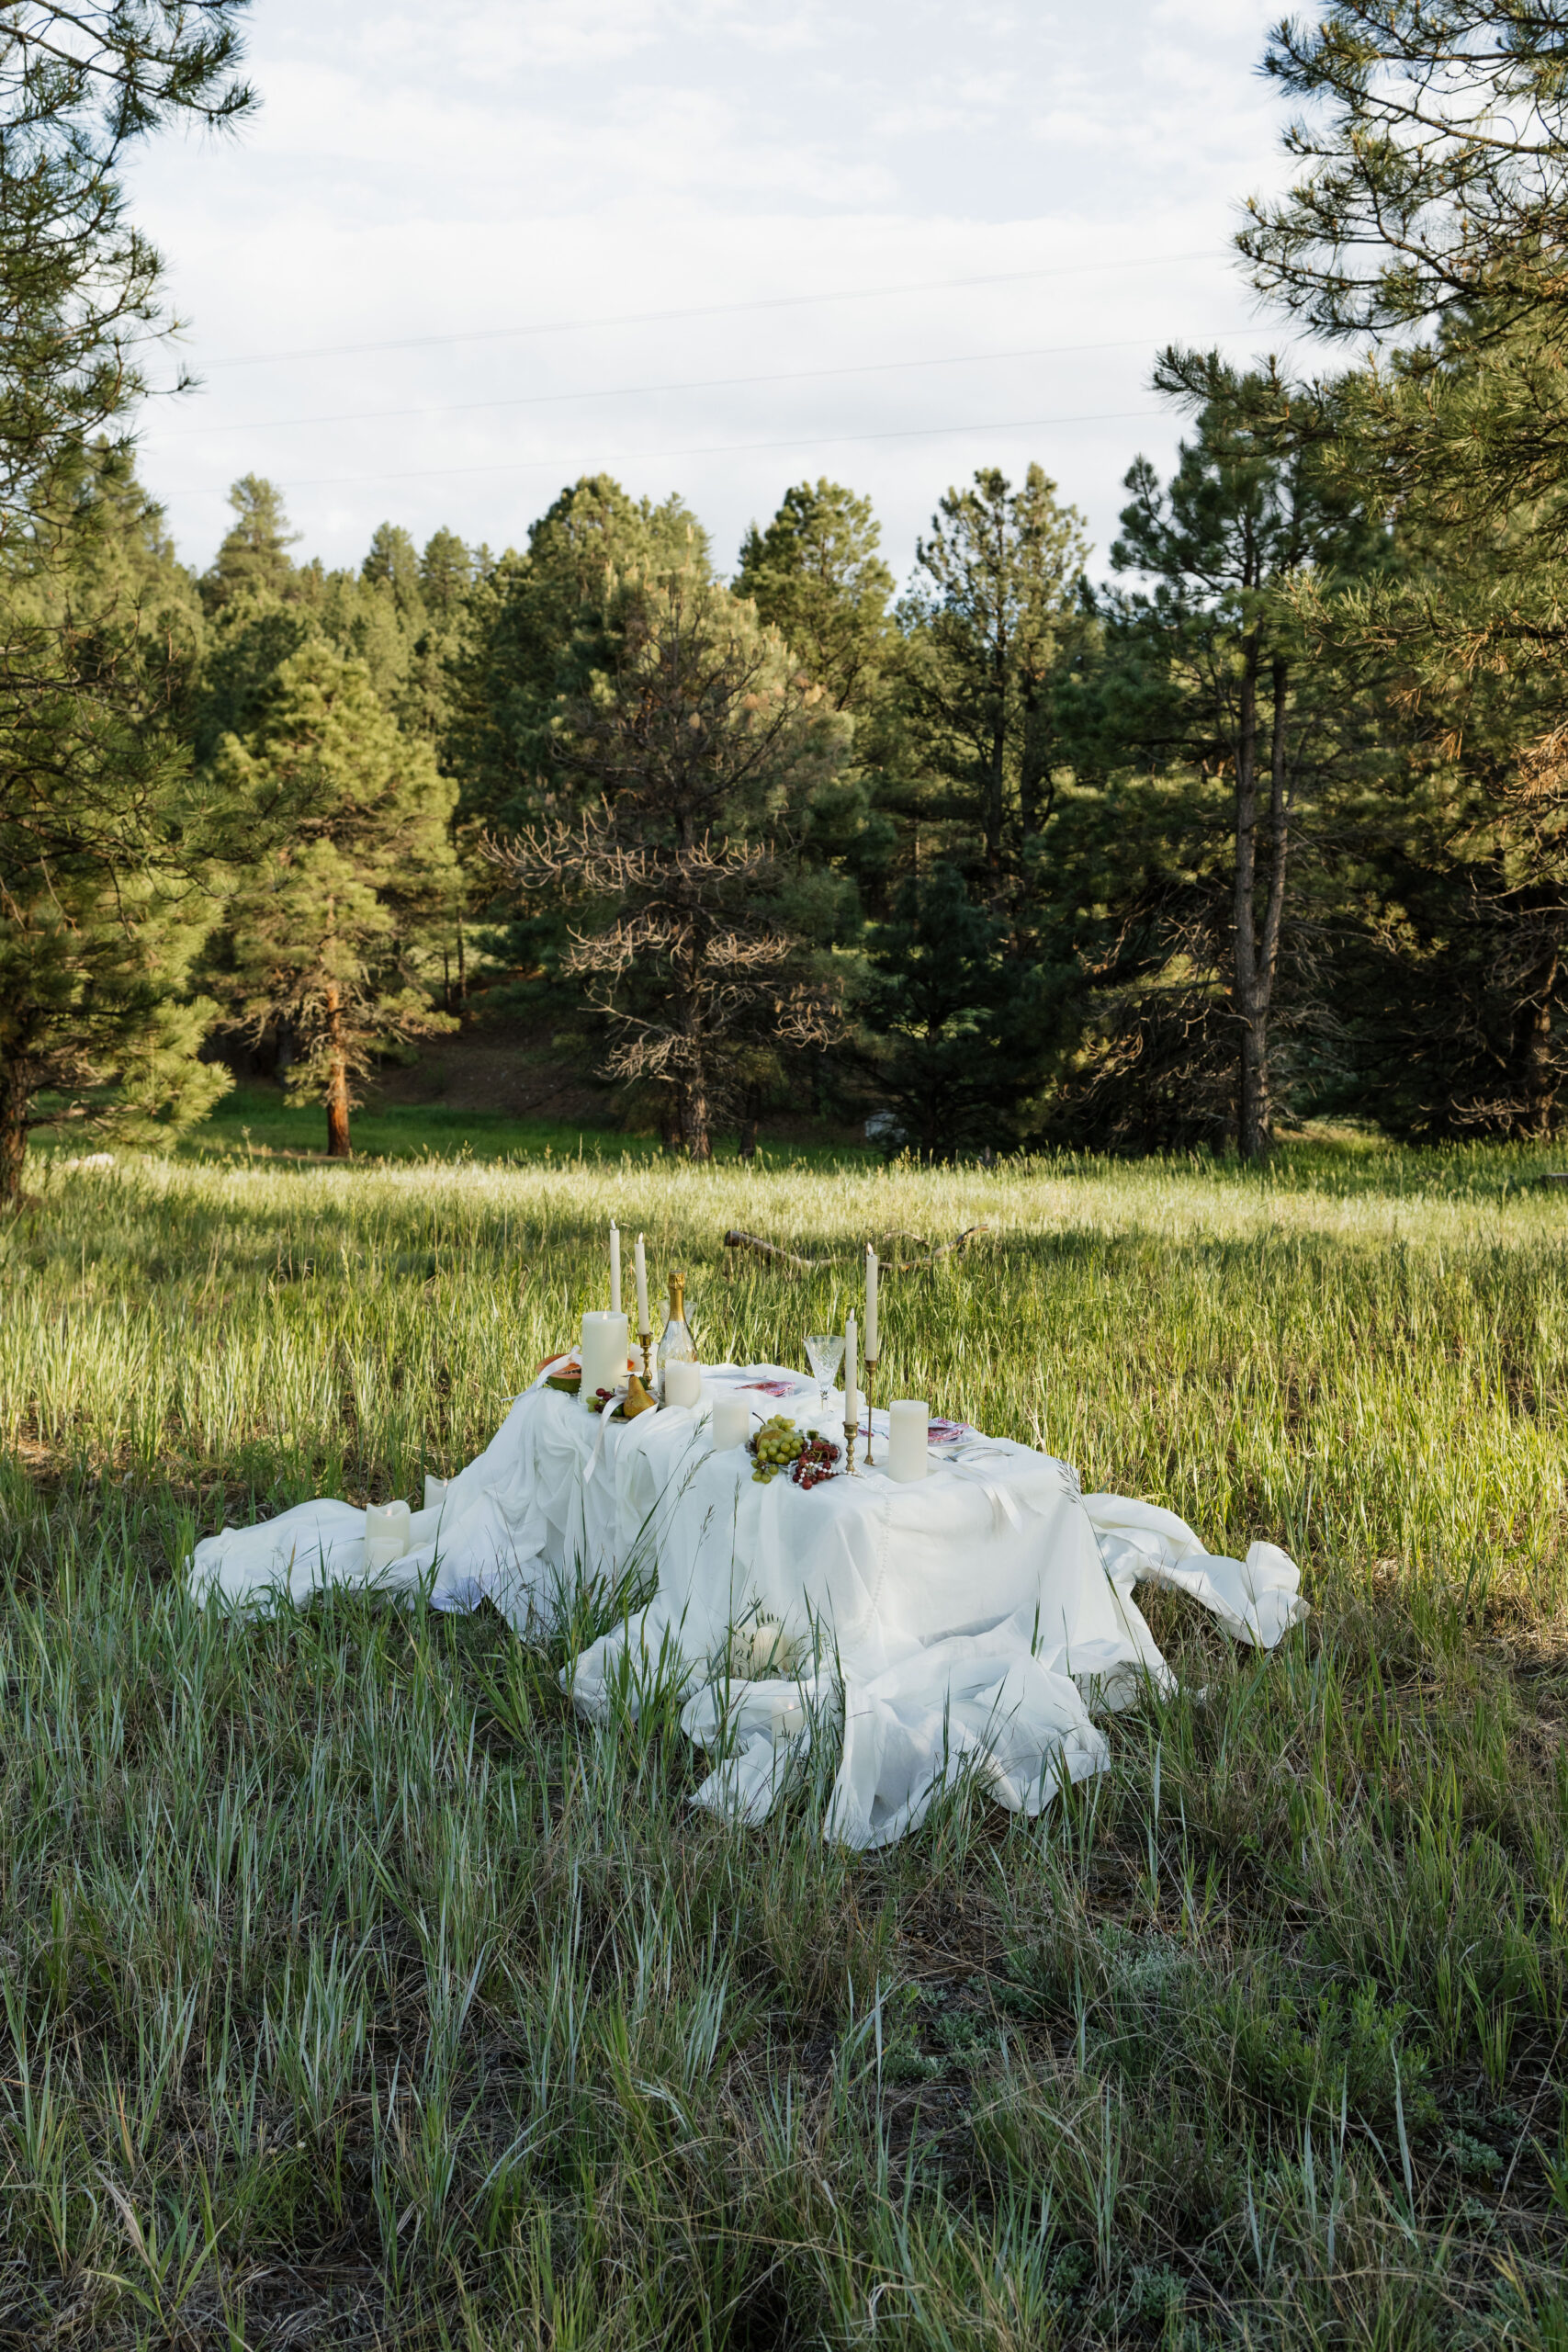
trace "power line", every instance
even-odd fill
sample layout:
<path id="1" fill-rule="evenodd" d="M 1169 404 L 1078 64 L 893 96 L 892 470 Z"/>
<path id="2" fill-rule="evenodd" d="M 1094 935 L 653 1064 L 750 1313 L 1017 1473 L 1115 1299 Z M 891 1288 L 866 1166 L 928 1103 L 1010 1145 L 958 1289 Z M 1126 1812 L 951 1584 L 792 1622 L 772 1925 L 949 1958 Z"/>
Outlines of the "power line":
<path id="1" fill-rule="evenodd" d="M 836 435 L 812 435 L 737 444 L 687 446 L 682 448 L 601 452 L 597 463 L 651 461 L 718 454 L 746 454 L 795 447 L 832 447 L 903 438 L 939 437 L 974 433 L 998 434 L 1085 423 L 1103 423 L 1144 418 L 1167 413 L 1162 410 L 1085 413 L 1081 414 L 891 430 Z M 564 462 L 559 456 L 525 461 L 503 461 L 457 468 L 426 469 L 311 479 L 291 484 L 291 490 L 507 472 L 553 470 Z"/>
<path id="2" fill-rule="evenodd" d="M 1142 336 L 1055 346 L 1041 346 L 835 368 L 768 373 L 510 397 L 504 399 L 367 412 L 339 412 L 310 416 L 179 428 L 181 440 L 197 434 L 259 433 L 346 422 L 394 421 L 594 400 L 655 396 L 671 392 L 793 383 L 937 367 L 962 366 L 1147 346 L 1155 338 Z M 1242 339 L 1254 332 L 1245 327 L 1201 339 L 1207 342 Z"/>
<path id="3" fill-rule="evenodd" d="M 1213 257 L 1213 248 L 1207 247 L 1177 254 L 1139 255 L 1117 261 L 1056 265 L 1031 270 L 816 292 L 792 297 L 760 298 L 747 301 L 586 319 L 577 319 L 328 346 L 314 346 L 215 359 L 204 363 L 208 370 L 312 358 L 430 347 L 463 342 L 501 339 L 739 314 L 750 311 L 979 286 L 1012 284 L 1078 274 L 1160 266 Z"/>

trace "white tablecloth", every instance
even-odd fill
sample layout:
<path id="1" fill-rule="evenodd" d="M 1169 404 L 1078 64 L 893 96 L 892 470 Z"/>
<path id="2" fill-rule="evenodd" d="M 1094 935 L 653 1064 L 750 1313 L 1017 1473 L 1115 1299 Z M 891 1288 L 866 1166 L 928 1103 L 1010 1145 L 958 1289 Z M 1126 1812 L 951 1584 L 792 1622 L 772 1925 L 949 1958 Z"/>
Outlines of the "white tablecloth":
<path id="1" fill-rule="evenodd" d="M 305 1504 L 270 1521 L 202 1540 L 189 1566 L 193 1592 L 251 1610 L 305 1600 L 327 1583 L 425 1594 L 439 1608 L 468 1609 L 488 1598 L 519 1631 L 549 1620 L 580 1578 L 654 1583 L 653 1597 L 577 1657 L 565 1677 L 579 1711 L 596 1720 L 675 1679 L 688 1735 L 716 1757 L 696 1800 L 742 1819 L 763 1819 L 800 1770 L 812 1741 L 842 1743 L 826 1829 L 854 1848 L 885 1845 L 919 1825 L 937 1791 L 972 1771 L 1005 1806 L 1035 1815 L 1065 1781 L 1105 1770 L 1109 1755 L 1093 1713 L 1129 1702 L 1147 1678 L 1168 1689 L 1172 1678 L 1132 1596 L 1141 1580 L 1186 1591 L 1237 1638 L 1268 1648 L 1305 1613 L 1295 1565 L 1274 1544 L 1253 1544 L 1244 1563 L 1211 1555 L 1174 1513 L 1117 1496 L 1081 1496 L 1073 1469 L 1046 1454 L 970 1430 L 932 1450 L 928 1478 L 901 1486 L 886 1477 L 883 1416 L 874 1466 L 804 1491 L 785 1476 L 761 1485 L 742 1451 L 714 1452 L 707 1429 L 712 1399 L 721 1388 L 749 1394 L 757 1422 L 780 1410 L 806 1427 L 817 1420 L 815 1384 L 773 1365 L 705 1372 L 703 1404 L 606 1424 L 542 1382 L 517 1399 L 488 1450 L 452 1480 L 440 1505 L 413 1516 L 409 1554 L 367 1577 L 363 1512 L 337 1500 Z M 734 1669 L 758 1621 L 778 1622 L 789 1671 L 753 1681 Z M 841 1399 L 822 1426 L 841 1438 Z"/>

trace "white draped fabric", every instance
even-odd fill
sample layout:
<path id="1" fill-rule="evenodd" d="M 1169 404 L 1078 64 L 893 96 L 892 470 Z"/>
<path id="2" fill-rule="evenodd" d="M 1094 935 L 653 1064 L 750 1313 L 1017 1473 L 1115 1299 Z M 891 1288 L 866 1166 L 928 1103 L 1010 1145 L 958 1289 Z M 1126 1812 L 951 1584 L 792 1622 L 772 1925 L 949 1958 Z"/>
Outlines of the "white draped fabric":
<path id="1" fill-rule="evenodd" d="M 687 1735 L 717 1758 L 695 1800 L 746 1821 L 764 1819 L 817 1740 L 840 1744 L 827 1833 L 855 1849 L 886 1845 L 919 1825 L 938 1790 L 972 1772 L 1005 1807 L 1036 1815 L 1064 1783 L 1107 1769 L 1107 1747 L 1093 1713 L 1128 1703 L 1146 1676 L 1166 1689 L 1172 1679 L 1133 1596 L 1138 1582 L 1164 1583 L 1190 1594 L 1236 1639 L 1268 1648 L 1305 1614 L 1296 1566 L 1274 1544 L 1253 1544 L 1245 1563 L 1207 1555 L 1191 1529 L 1171 1512 L 1115 1496 L 1081 1496 L 1073 1469 L 1046 1454 L 966 1430 L 932 1447 L 928 1477 L 900 1486 L 874 1466 L 804 1491 L 784 1476 L 761 1485 L 742 1451 L 714 1452 L 707 1429 L 713 1399 L 722 1389 L 748 1395 L 757 1423 L 777 1410 L 815 1425 L 815 1385 L 773 1365 L 706 1370 L 702 1404 L 605 1423 L 541 1381 L 516 1401 L 491 1446 L 451 1482 L 438 1506 L 412 1516 L 410 1551 L 389 1567 L 366 1568 L 364 1513 L 340 1501 L 319 1501 L 198 1543 L 189 1571 L 194 1594 L 253 1611 L 338 1585 L 426 1595 L 436 1607 L 470 1610 L 486 1598 L 520 1631 L 547 1620 L 579 1578 L 658 1580 L 652 1598 L 578 1657 L 564 1677 L 579 1711 L 594 1720 L 675 1681 Z M 754 1656 L 773 1670 L 750 1679 Z"/>

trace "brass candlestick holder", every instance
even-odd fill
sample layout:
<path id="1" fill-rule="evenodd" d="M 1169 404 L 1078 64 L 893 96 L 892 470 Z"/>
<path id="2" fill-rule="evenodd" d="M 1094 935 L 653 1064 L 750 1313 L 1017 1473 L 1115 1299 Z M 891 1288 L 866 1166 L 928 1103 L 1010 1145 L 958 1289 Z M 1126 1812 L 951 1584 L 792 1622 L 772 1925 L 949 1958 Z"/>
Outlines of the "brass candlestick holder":
<path id="1" fill-rule="evenodd" d="M 870 1466 L 873 1461 L 873 1442 L 872 1399 L 878 1358 L 867 1357 L 863 1363 L 866 1423 L 865 1464 Z"/>
<path id="2" fill-rule="evenodd" d="M 846 1459 L 846 1475 L 856 1476 L 855 1462 L 855 1452 L 858 1430 L 857 1423 L 846 1418 L 844 1424 L 844 1430 Z"/>
<path id="3" fill-rule="evenodd" d="M 650 1330 L 640 1330 L 637 1336 L 642 1356 L 642 1377 L 651 1395 L 653 1385 L 653 1337 Z"/>

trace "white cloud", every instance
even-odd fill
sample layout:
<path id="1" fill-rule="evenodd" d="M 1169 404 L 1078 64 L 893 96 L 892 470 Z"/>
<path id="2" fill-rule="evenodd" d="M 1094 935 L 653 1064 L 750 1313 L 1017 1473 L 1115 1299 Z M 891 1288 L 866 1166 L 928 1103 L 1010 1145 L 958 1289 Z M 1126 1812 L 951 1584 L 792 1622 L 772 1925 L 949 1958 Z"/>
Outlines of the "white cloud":
<path id="1" fill-rule="evenodd" d="M 1144 390 L 1156 347 L 1246 326 L 1251 304 L 1226 253 L 1238 199 L 1279 176 L 1276 101 L 1254 72 L 1269 17 L 1262 0 L 1132 0 L 1098 15 L 1060 0 L 1029 10 L 924 0 L 808 0 L 770 11 L 742 0 L 458 0 L 439 9 L 379 11 L 364 0 L 273 0 L 255 17 L 254 64 L 266 108 L 236 146 L 164 141 L 142 165 L 140 210 L 165 249 L 204 392 L 150 424 L 144 468 L 190 558 L 205 562 L 226 521 L 225 485 L 246 469 L 278 479 L 311 549 L 355 561 L 383 515 L 506 543 L 576 471 L 611 462 L 635 490 L 683 489 L 728 553 L 789 481 L 829 469 L 873 492 L 899 566 L 942 487 L 978 463 L 1040 457 L 1106 543 L 1134 449 L 1168 457 L 1178 431 Z M 975 354 L 1073 343 L 1114 346 L 1030 360 L 977 360 Z M 317 346 L 402 342 L 406 348 L 228 366 Z M 633 394 L 625 389 L 746 375 L 795 379 Z M 496 333 L 535 322 L 638 319 L 542 335 Z M 909 357 L 940 366 L 799 378 Z M 791 301 L 845 288 L 880 289 L 848 301 Z M 458 407 L 565 394 L 555 405 Z"/>

